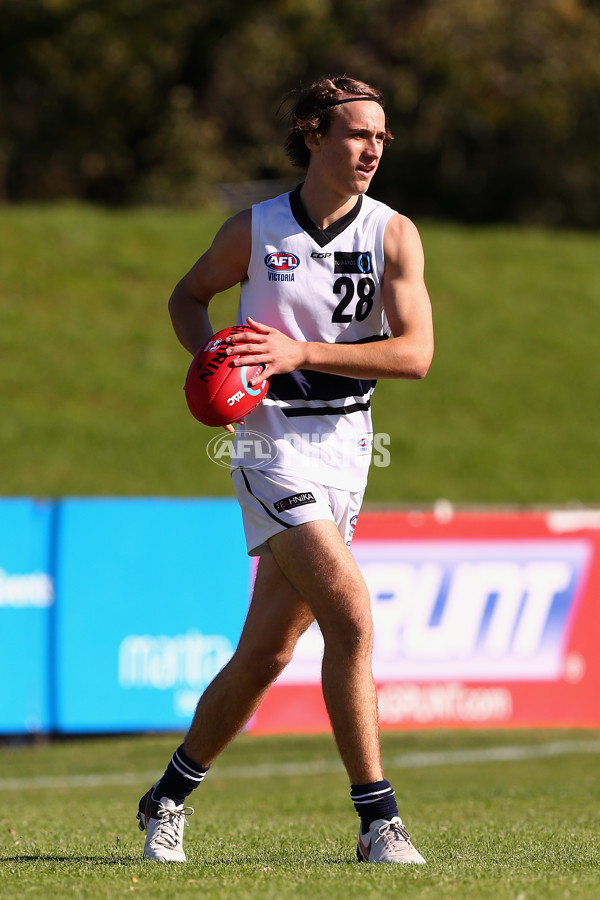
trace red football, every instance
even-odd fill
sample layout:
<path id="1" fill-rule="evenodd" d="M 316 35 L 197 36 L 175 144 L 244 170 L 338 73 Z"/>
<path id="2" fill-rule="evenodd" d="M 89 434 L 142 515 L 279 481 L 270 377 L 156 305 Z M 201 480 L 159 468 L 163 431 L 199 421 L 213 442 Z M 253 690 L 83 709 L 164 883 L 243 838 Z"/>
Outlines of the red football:
<path id="1" fill-rule="evenodd" d="M 249 381 L 262 370 L 262 366 L 232 366 L 232 360 L 238 357 L 226 355 L 225 350 L 229 345 L 224 341 L 228 335 L 253 330 L 249 325 L 237 325 L 222 330 L 213 335 L 204 346 L 195 356 L 190 366 L 185 383 L 185 394 L 188 406 L 193 416 L 205 425 L 214 426 L 221 426 L 237 422 L 254 409 L 262 400 L 269 390 L 269 379 L 253 387 L 249 386 Z"/>

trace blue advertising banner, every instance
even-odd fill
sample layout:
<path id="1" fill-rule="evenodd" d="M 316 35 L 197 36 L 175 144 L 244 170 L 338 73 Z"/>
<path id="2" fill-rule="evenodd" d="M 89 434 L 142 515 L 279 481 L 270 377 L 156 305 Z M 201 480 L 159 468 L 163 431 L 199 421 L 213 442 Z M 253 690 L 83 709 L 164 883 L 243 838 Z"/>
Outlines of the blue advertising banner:
<path id="1" fill-rule="evenodd" d="M 22 498 L 2 499 L 0 506 L 0 633 L 2 637 L 2 652 L 0 656 L 0 732 L 7 734 L 35 733 L 48 730 L 50 722 L 50 627 L 54 593 L 49 556 L 52 544 L 50 537 L 53 509 L 52 504 Z"/>
<path id="2" fill-rule="evenodd" d="M 61 502 L 58 539 L 57 583 L 60 601 L 57 607 L 57 692 L 56 711 L 58 731 L 72 733 L 85 732 L 187 729 L 200 693 L 231 656 L 240 633 L 248 604 L 250 571 L 238 505 L 235 500 L 73 499 Z"/>

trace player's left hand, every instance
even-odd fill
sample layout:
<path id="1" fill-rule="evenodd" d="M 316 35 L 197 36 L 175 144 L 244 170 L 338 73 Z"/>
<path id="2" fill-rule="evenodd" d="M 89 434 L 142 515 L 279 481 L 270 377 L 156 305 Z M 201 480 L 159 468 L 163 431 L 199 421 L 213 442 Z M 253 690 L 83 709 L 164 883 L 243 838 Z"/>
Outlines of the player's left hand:
<path id="1" fill-rule="evenodd" d="M 254 330 L 232 335 L 226 339 L 231 345 L 226 351 L 228 355 L 235 355 L 240 357 L 232 361 L 234 366 L 262 365 L 264 369 L 249 382 L 252 386 L 273 375 L 286 373 L 301 367 L 304 357 L 303 349 L 304 342 L 297 341 L 284 334 L 277 329 L 264 325 L 247 316 L 247 322 Z"/>

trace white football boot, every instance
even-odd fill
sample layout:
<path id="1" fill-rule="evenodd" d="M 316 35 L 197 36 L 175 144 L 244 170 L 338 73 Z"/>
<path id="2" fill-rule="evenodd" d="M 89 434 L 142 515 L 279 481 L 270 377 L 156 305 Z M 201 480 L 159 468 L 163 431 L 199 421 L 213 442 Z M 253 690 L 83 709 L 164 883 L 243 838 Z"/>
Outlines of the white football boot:
<path id="1" fill-rule="evenodd" d="M 395 816 L 391 820 L 379 819 L 371 823 L 370 830 L 364 835 L 361 828 L 359 828 L 357 855 L 359 861 L 366 861 L 374 863 L 425 864 L 426 861 L 411 843 L 410 836 L 399 817 Z"/>
<path id="2" fill-rule="evenodd" d="M 140 802 L 140 806 L 137 816 L 140 830 L 147 832 L 143 855 L 145 859 L 161 862 L 186 862 L 186 857 L 183 847 L 183 830 L 187 824 L 187 817 L 194 812 L 193 808 L 183 806 L 166 797 L 155 802 L 151 797 L 152 788 Z"/>

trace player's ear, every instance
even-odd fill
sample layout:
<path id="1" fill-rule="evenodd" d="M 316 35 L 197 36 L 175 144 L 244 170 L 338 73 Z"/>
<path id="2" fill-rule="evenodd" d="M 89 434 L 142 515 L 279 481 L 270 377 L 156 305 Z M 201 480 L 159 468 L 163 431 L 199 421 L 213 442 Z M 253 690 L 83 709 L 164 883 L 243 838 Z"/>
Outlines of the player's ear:
<path id="1" fill-rule="evenodd" d="M 306 145 L 308 149 L 311 153 L 316 152 L 320 152 L 322 139 L 322 135 L 317 132 L 304 132 L 304 140 Z"/>

